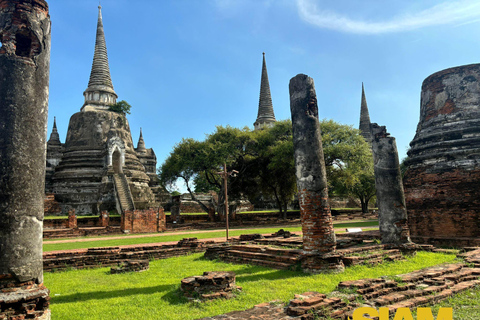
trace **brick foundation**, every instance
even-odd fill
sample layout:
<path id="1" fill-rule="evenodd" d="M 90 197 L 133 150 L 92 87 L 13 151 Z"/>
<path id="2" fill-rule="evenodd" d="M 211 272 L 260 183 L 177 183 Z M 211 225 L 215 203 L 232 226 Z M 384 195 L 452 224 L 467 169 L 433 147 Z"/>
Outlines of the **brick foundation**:
<path id="1" fill-rule="evenodd" d="M 119 263 L 131 260 L 139 260 L 164 259 L 204 251 L 209 247 L 215 245 L 214 241 L 204 242 L 199 242 L 193 247 L 190 240 L 187 245 L 182 245 L 173 244 L 165 245 L 151 244 L 116 247 L 93 248 L 62 251 L 43 252 L 43 268 L 45 272 L 64 270 L 71 268 L 79 269 L 117 266 Z M 185 243 L 182 239 L 179 243 Z"/>
<path id="2" fill-rule="evenodd" d="M 50 319 L 49 302 L 49 290 L 42 284 L 37 284 L 33 281 L 18 283 L 15 279 L 13 275 L 0 275 L 0 319 L 10 320 L 31 319 L 36 319 L 45 320 Z"/>

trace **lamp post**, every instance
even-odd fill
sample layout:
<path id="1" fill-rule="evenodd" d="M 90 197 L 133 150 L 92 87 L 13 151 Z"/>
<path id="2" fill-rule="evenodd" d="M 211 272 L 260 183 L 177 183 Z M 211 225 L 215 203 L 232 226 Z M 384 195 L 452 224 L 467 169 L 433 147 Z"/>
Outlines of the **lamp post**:
<path id="1" fill-rule="evenodd" d="M 228 202 L 228 194 L 227 185 L 228 179 L 227 181 L 228 176 L 235 176 L 239 172 L 235 170 L 228 172 L 227 171 L 227 167 L 225 162 L 224 161 L 223 167 L 223 171 L 216 173 L 223 177 L 224 183 L 224 187 L 225 207 L 225 211 L 226 231 L 226 241 L 228 241 L 229 217 Z"/>

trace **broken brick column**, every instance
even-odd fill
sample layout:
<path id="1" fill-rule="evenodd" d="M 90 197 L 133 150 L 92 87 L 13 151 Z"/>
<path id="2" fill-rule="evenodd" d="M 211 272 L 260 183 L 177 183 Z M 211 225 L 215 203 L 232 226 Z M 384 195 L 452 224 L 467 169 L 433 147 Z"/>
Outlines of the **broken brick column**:
<path id="1" fill-rule="evenodd" d="M 102 227 L 108 227 L 109 225 L 109 212 L 104 210 L 105 211 L 101 211 L 99 218 L 99 226 Z"/>
<path id="2" fill-rule="evenodd" d="M 66 226 L 67 228 L 76 229 L 78 226 L 78 222 L 77 217 L 75 211 L 75 209 L 71 209 L 73 210 L 69 210 L 68 215 L 67 226 Z"/>
<path id="3" fill-rule="evenodd" d="M 49 291 L 43 284 L 42 235 L 43 229 L 46 148 L 50 47 L 50 21 L 47 3 L 43 0 L 0 0 L 0 112 L 0 319 L 50 319 Z"/>
<path id="4" fill-rule="evenodd" d="M 370 126 L 372 135 L 372 147 L 374 163 L 375 181 L 377 200 L 377 204 L 379 212 L 379 226 L 381 238 L 383 244 L 391 244 L 397 246 L 405 244 L 411 244 L 407 220 L 407 213 L 403 186 L 395 138 L 390 136 L 387 132 L 385 126 L 380 126 L 373 122 Z"/>
<path id="5" fill-rule="evenodd" d="M 157 215 L 157 232 L 162 232 L 166 231 L 166 216 L 163 207 L 159 207 Z"/>
<path id="6" fill-rule="evenodd" d="M 302 221 L 303 243 L 303 252 L 301 260 L 303 270 L 307 272 L 316 273 L 334 271 L 342 271 L 344 267 L 340 255 L 336 254 L 336 242 L 329 202 L 324 158 L 318 112 L 317 102 L 313 79 L 303 74 L 300 74 L 290 80 L 289 88 L 290 94 L 290 103 L 293 131 L 294 154 L 298 192 Z"/>

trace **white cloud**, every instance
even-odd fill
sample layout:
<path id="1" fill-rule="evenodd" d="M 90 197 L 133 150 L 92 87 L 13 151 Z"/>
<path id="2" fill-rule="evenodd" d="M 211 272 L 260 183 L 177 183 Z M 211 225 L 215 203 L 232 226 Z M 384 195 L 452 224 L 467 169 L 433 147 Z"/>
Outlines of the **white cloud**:
<path id="1" fill-rule="evenodd" d="M 297 0 L 297 5 L 300 17 L 305 21 L 311 24 L 319 27 L 348 33 L 367 34 L 374 34 L 389 33 L 407 31 L 429 26 L 468 22 L 480 18 L 480 2 L 477 0 L 464 0 L 444 2 L 422 11 L 409 13 L 394 17 L 389 20 L 376 22 L 372 21 L 355 20 L 344 15 L 320 8 L 320 1 L 308 0 Z"/>

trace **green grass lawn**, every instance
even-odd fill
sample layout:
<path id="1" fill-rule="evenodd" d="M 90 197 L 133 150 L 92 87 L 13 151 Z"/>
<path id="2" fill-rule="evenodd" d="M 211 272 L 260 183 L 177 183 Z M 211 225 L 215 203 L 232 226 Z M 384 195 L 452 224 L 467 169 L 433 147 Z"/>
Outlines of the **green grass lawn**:
<path id="1" fill-rule="evenodd" d="M 325 293 L 332 292 L 340 281 L 379 277 L 400 274 L 454 260 L 454 255 L 435 253 L 419 252 L 416 257 L 412 257 L 405 261 L 386 263 L 374 267 L 366 266 L 348 267 L 344 273 L 325 275 L 308 275 L 300 272 L 275 270 L 257 266 L 237 265 L 203 259 L 203 254 L 198 254 L 150 262 L 150 268 L 147 272 L 110 275 L 109 268 L 85 270 L 76 270 L 44 274 L 44 282 L 51 291 L 51 302 L 52 320 L 97 319 L 160 319 L 164 320 L 173 319 L 186 320 L 226 313 L 231 311 L 248 309 L 259 303 L 266 302 L 278 299 L 285 302 L 293 298 L 295 293 L 314 291 Z M 189 276 L 200 275 L 205 271 L 234 271 L 237 275 L 237 284 L 244 289 L 237 298 L 230 300 L 219 300 L 203 303 L 189 302 L 181 296 L 179 289 L 181 279 Z"/>
<path id="2" fill-rule="evenodd" d="M 49 244 L 47 239 L 44 241 L 43 250 L 45 251 L 65 250 L 96 247 L 114 246 L 125 245 L 153 243 L 161 242 L 178 241 L 184 238 L 189 238 L 194 237 L 201 239 L 225 237 L 225 231 L 217 231 L 217 232 L 165 235 L 158 234 L 158 236 L 140 238 L 122 237 L 122 239 L 111 239 L 80 242 L 59 243 Z M 238 236 L 242 234 L 246 234 L 259 233 L 264 234 L 273 233 L 279 230 L 279 227 L 274 227 L 272 228 L 263 228 L 244 230 L 237 230 L 233 229 L 229 230 L 229 236 Z M 358 227 L 371 227 L 378 226 L 378 220 L 369 220 L 369 221 L 342 223 L 336 223 L 333 225 L 337 228 Z M 284 227 L 283 229 L 293 232 L 301 230 L 301 226 Z M 59 239 L 52 239 L 49 241 L 54 241 Z"/>

